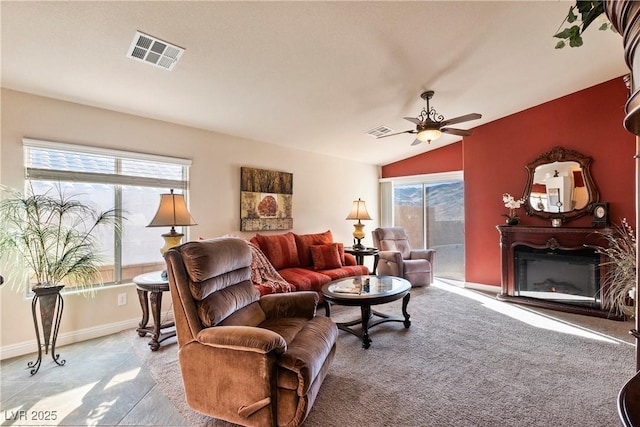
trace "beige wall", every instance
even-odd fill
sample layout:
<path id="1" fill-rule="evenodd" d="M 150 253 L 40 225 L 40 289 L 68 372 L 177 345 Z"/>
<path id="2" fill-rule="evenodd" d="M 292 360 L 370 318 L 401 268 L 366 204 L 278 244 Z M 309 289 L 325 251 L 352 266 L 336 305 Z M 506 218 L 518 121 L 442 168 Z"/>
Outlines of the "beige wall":
<path id="1" fill-rule="evenodd" d="M 190 229 L 192 239 L 232 233 L 245 236 L 255 234 L 239 232 L 239 182 L 241 165 L 294 173 L 293 232 L 306 233 L 331 230 L 336 240 L 351 244 L 353 225 L 345 219 L 353 200 L 360 197 L 366 201 L 373 221 L 366 223 L 364 244 L 371 245 L 370 231 L 378 224 L 378 184 L 379 170 L 377 166 L 300 151 L 163 122 L 9 90 L 2 89 L 0 157 L 0 184 L 22 188 L 24 174 L 22 141 L 25 137 L 186 158 L 192 159 L 190 209 L 198 224 Z M 59 345 L 133 327 L 139 322 L 140 310 L 134 285 L 126 285 L 112 289 L 101 289 L 93 299 L 77 295 L 66 295 Z M 0 290 L 0 346 L 2 358 L 36 350 L 29 300 L 13 291 L 5 284 Z M 127 292 L 128 304 L 117 307 L 117 294 Z M 164 304 L 164 310 L 169 310 L 169 304 Z M 292 131 L 298 128 L 292 124 Z"/>

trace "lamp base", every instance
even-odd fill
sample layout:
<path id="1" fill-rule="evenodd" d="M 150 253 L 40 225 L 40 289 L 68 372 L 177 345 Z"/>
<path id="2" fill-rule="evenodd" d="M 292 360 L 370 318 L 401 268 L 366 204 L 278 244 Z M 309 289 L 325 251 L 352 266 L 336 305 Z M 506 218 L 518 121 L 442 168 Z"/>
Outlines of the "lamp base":
<path id="1" fill-rule="evenodd" d="M 173 247 L 179 245 L 184 234 L 178 233 L 173 228 L 169 233 L 161 234 L 165 242 L 164 246 L 160 250 L 162 255 L 168 250 Z"/>
<path id="2" fill-rule="evenodd" d="M 362 224 L 358 219 L 358 223 L 354 224 L 354 229 L 353 233 L 354 241 L 358 242 L 353 244 L 353 249 L 358 250 L 364 250 L 365 246 L 361 244 L 361 240 L 365 237 L 365 234 L 363 230 L 364 226 L 364 224 Z"/>
<path id="3" fill-rule="evenodd" d="M 361 239 L 357 238 L 355 239 L 353 239 L 357 242 L 353 244 L 352 249 L 357 250 L 364 250 L 367 248 L 362 244 L 361 243 Z"/>

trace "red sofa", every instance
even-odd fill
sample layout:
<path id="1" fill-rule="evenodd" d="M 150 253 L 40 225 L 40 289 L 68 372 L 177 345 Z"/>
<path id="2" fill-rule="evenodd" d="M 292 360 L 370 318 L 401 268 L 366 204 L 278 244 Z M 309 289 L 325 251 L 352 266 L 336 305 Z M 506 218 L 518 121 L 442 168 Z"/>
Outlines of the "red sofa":
<path id="1" fill-rule="evenodd" d="M 262 295 L 279 292 L 296 291 L 315 291 L 319 293 L 323 285 L 333 280 L 351 276 L 368 275 L 370 270 L 365 266 L 357 265 L 355 258 L 351 254 L 345 253 L 343 244 L 334 242 L 330 229 L 324 233 L 306 234 L 302 235 L 291 232 L 283 234 L 271 235 L 256 234 L 249 242 L 259 248 L 283 279 L 290 284 L 290 288 L 279 286 L 270 286 L 253 283 Z"/>

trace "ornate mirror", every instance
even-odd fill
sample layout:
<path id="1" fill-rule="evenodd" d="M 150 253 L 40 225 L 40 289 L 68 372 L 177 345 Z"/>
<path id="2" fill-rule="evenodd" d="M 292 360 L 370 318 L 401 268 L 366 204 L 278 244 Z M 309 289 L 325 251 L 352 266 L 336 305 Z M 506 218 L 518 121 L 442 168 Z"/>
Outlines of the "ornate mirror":
<path id="1" fill-rule="evenodd" d="M 568 150 L 561 147 L 555 147 L 551 150 L 544 153 L 526 166 L 528 178 L 523 194 L 525 201 L 524 206 L 528 214 L 548 219 L 559 219 L 565 221 L 577 218 L 589 213 L 593 203 L 598 202 L 599 195 L 590 173 L 590 166 L 592 159 L 572 150 Z"/>

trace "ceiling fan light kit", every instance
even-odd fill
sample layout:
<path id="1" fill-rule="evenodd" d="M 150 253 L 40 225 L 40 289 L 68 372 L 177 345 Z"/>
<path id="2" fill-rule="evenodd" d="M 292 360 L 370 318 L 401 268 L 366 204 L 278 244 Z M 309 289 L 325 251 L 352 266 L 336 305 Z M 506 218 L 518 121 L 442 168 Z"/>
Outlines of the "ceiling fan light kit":
<path id="1" fill-rule="evenodd" d="M 416 125 L 416 129 L 390 134 L 378 136 L 377 139 L 407 133 L 416 134 L 416 140 L 410 145 L 416 145 L 425 142 L 429 143 L 439 138 L 444 133 L 462 136 L 469 136 L 472 132 L 468 130 L 444 127 L 448 125 L 479 119 L 483 115 L 476 113 L 472 113 L 447 120 L 432 107 L 430 106 L 429 102 L 435 91 L 429 90 L 422 93 L 420 97 L 426 101 L 426 107 L 423 107 L 417 118 L 409 117 L 403 117 Z"/>
<path id="2" fill-rule="evenodd" d="M 426 142 L 430 143 L 432 141 L 437 139 L 441 136 L 442 132 L 440 130 L 436 129 L 427 129 L 420 131 L 416 136 L 417 139 L 422 142 Z"/>

